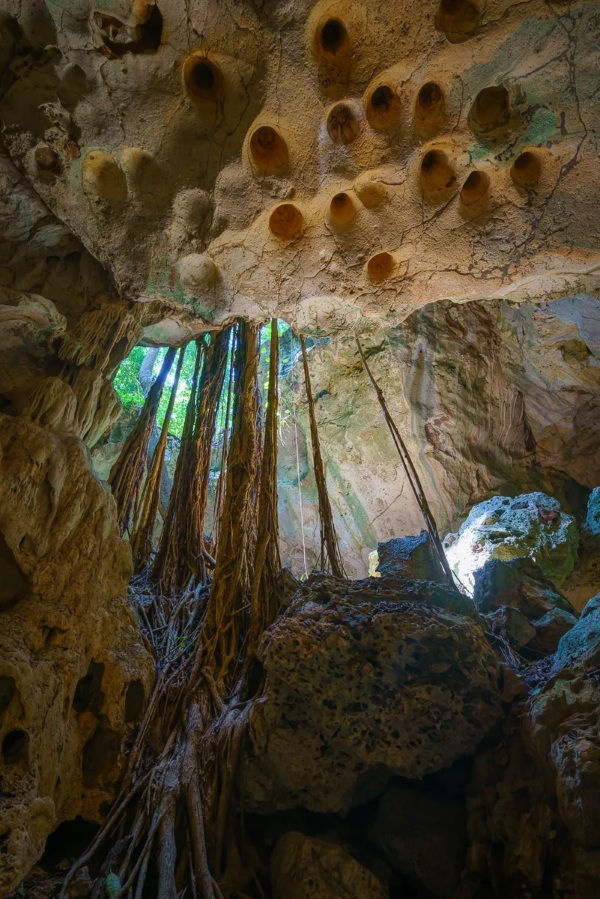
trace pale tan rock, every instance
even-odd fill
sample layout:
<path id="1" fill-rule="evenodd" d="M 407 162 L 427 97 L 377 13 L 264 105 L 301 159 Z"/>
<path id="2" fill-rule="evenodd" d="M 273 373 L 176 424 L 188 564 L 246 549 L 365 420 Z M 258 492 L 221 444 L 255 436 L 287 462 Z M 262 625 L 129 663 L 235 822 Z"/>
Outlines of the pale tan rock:
<path id="1" fill-rule="evenodd" d="M 345 309 L 347 327 L 395 323 L 429 301 L 497 298 L 536 302 L 598 289 L 598 171 L 594 138 L 599 122 L 594 96 L 597 68 L 596 3 L 586 3 L 575 20 L 539 1 L 515 7 L 507 2 L 435 4 L 426 12 L 417 4 L 325 0 L 244 8 L 232 18 L 218 2 L 77 1 L 65 8 L 41 4 L 38 23 L 14 0 L 6 0 L 7 52 L 1 61 L 10 78 L 1 103 L 9 152 L 48 207 L 111 272 L 122 298 L 150 298 L 183 315 L 192 334 L 196 317 L 213 326 L 235 314 L 278 315 L 305 329 L 338 327 L 336 308 Z M 222 276 L 210 284 L 176 284 L 169 274 L 183 258 L 207 251 Z M 269 223 L 278 203 L 294 200 L 305 224 L 283 240 L 270 239 Z M 182 228 L 178 210 L 191 190 L 205 192 L 213 210 L 199 230 Z M 331 224 L 331 199 L 344 191 L 361 207 L 341 232 Z M 45 50 L 35 68 L 20 69 L 18 50 L 23 44 Z M 364 263 L 382 252 L 396 262 L 374 279 Z M 21 35 L 9 15 L 20 15 Z"/>

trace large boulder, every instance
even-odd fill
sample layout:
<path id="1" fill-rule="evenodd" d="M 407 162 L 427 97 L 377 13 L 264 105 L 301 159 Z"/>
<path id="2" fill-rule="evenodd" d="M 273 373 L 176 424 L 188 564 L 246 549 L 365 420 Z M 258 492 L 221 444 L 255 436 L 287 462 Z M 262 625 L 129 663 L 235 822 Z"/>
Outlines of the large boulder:
<path id="1" fill-rule="evenodd" d="M 585 526 L 589 533 L 600 538 L 600 487 L 595 487 L 591 492 L 588 502 Z"/>
<path id="2" fill-rule="evenodd" d="M 516 650 L 530 650 L 534 655 L 554 653 L 562 636 L 577 623 L 578 617 L 570 603 L 544 574 L 538 564 L 531 559 L 525 557 L 506 561 L 491 559 L 475 572 L 475 584 L 473 600 L 479 611 L 487 616 L 492 630 L 505 636 Z"/>
<path id="3" fill-rule="evenodd" d="M 498 686 L 500 668 L 477 622 L 457 610 L 474 611 L 470 600 L 439 584 L 383 578 L 352 582 L 330 578 L 315 578 L 293 598 L 292 603 L 266 634 L 259 651 L 267 677 L 262 698 L 255 705 L 250 720 L 250 748 L 245 759 L 243 778 L 247 807 L 265 813 L 298 806 L 321 812 L 342 812 L 377 795 L 393 774 L 416 779 L 446 767 L 463 755 L 472 753 L 497 722 L 502 711 Z"/>
<path id="4" fill-rule="evenodd" d="M 375 875 L 353 858 L 347 850 L 338 843 L 309 837 L 291 830 L 280 838 L 271 858 L 271 881 L 274 899 L 359 899 L 388 899 L 388 890 Z"/>
<path id="5" fill-rule="evenodd" d="M 472 591 L 474 587 L 475 573 L 490 559 L 508 560 L 521 557 L 529 557 L 536 561 L 544 573 L 560 586 L 572 570 L 576 561 L 579 537 L 575 518 L 563 512 L 557 500 L 541 492 L 535 492 L 514 497 L 496 496 L 474 506 L 457 532 L 446 536 L 444 543 L 449 563 L 462 584 Z"/>

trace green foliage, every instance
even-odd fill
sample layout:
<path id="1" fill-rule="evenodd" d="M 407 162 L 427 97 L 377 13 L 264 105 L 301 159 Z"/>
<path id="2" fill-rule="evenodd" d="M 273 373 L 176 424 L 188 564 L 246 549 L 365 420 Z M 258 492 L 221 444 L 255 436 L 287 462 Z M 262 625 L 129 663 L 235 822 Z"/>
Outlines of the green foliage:
<path id="1" fill-rule="evenodd" d="M 139 376 L 140 369 L 149 348 L 141 346 L 136 346 L 118 368 L 113 383 L 125 410 L 141 409 L 145 399 Z M 176 436 L 181 436 L 187 403 L 189 399 L 194 366 L 194 344 L 192 341 L 186 348 L 180 383 L 171 421 L 169 431 Z M 163 392 L 157 418 L 159 427 L 162 427 L 177 364 L 174 362 Z M 153 367 L 152 376 L 157 377 L 167 349 L 162 348 L 158 354 Z"/>
<path id="2" fill-rule="evenodd" d="M 128 411 L 136 407 L 141 408 L 144 402 L 143 390 L 138 377 L 140 368 L 147 352 L 148 348 L 137 345 L 118 367 L 113 384 L 119 396 L 124 409 Z"/>
<path id="3" fill-rule="evenodd" d="M 118 368 L 113 383 L 125 410 L 130 411 L 142 408 L 145 397 L 139 377 L 141 367 L 149 348 L 141 346 L 136 346 Z M 184 361 L 177 395 L 169 428 L 169 434 L 181 437 L 187 406 L 191 392 L 191 383 L 194 369 L 195 349 L 195 342 L 191 341 L 186 348 Z M 280 377 L 285 376 L 296 362 L 299 352 L 299 342 L 288 325 L 280 320 L 278 324 L 278 332 L 280 339 Z M 260 344 L 260 358 L 261 384 L 266 394 L 268 386 L 269 351 L 271 327 L 270 322 L 261 329 Z M 219 403 L 217 418 L 217 444 L 225 428 L 225 418 L 227 403 L 227 392 L 232 362 L 231 354 L 227 364 L 224 382 L 224 390 Z M 165 386 L 158 412 L 157 420 L 159 428 L 162 427 L 176 368 L 174 364 Z M 158 354 L 154 363 L 152 374 L 153 378 L 157 377 L 167 348 L 162 348 Z M 280 410 L 281 425 L 287 414 Z"/>
<path id="4" fill-rule="evenodd" d="M 195 352 L 195 342 L 191 341 L 186 347 L 185 354 L 179 386 L 169 428 L 169 433 L 181 438 L 187 405 L 191 394 L 191 384 L 194 370 Z M 162 427 L 172 385 L 175 373 L 176 363 L 174 363 L 162 395 L 157 418 L 159 427 Z M 154 366 L 153 373 L 154 378 L 158 373 L 167 349 L 161 349 Z"/>

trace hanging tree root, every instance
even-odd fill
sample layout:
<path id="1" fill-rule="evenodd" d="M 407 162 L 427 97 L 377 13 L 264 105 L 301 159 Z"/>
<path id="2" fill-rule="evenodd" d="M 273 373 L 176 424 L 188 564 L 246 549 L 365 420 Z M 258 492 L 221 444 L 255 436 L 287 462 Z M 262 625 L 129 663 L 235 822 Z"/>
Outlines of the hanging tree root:
<path id="1" fill-rule="evenodd" d="M 134 572 L 138 573 L 147 565 L 152 547 L 152 536 L 159 506 L 163 467 L 166 453 L 168 433 L 173 411 L 185 355 L 185 346 L 180 351 L 174 380 L 159 439 L 156 446 L 152 462 L 151 470 L 146 479 L 140 502 L 140 513 L 137 517 L 136 527 L 131 539 Z"/>
<path id="2" fill-rule="evenodd" d="M 167 513 L 164 519 L 160 542 L 152 570 L 152 578 L 163 592 L 176 592 L 184 588 L 191 576 L 182 560 L 182 537 L 187 531 L 187 522 L 180 520 L 179 509 L 185 508 L 191 485 L 191 479 L 194 468 L 194 432 L 196 420 L 198 382 L 202 358 L 205 347 L 204 338 L 199 338 L 196 342 L 196 354 L 189 399 L 187 404 L 179 451 Z"/>
<path id="3" fill-rule="evenodd" d="M 229 437 L 233 414 L 234 377 L 235 369 L 233 362 L 237 340 L 238 326 L 234 325 L 231 329 L 228 356 L 228 363 L 229 373 L 225 407 L 224 412 L 224 421 L 219 475 L 215 494 L 213 524 L 211 535 L 214 542 L 218 542 L 220 523 L 222 515 L 226 477 L 228 465 Z"/>
<path id="4" fill-rule="evenodd" d="M 382 391 L 372 374 L 358 337 L 355 337 L 356 342 L 363 367 L 373 387 L 402 463 L 407 478 L 425 522 L 432 545 L 435 551 L 445 579 L 449 587 L 456 588 L 456 583 L 444 550 L 433 514 L 430 508 L 418 474 L 404 441 L 389 411 Z"/>
<path id="5" fill-rule="evenodd" d="M 313 451 L 313 465 L 318 494 L 321 545 L 320 556 L 320 567 L 324 570 L 328 561 L 332 574 L 339 578 L 343 578 L 345 574 L 334 523 L 332 511 L 327 489 L 314 406 L 308 362 L 304 339 L 301 335 L 300 339 L 310 423 L 311 439 Z"/>
<path id="6" fill-rule="evenodd" d="M 194 454 L 191 489 L 187 498 L 187 509 L 179 509 L 179 515 L 188 521 L 188 533 L 184 536 L 183 546 L 190 548 L 184 563 L 196 578 L 206 580 L 207 547 L 205 545 L 205 523 L 213 443 L 220 401 L 222 395 L 232 329 L 227 329 L 213 337 L 207 352 L 200 385 L 198 411 L 194 433 Z"/>
<path id="7" fill-rule="evenodd" d="M 168 348 L 159 375 L 150 390 L 144 404 L 142 411 L 124 444 L 120 454 L 110 472 L 109 481 L 117 506 L 119 526 L 122 534 L 129 529 L 133 512 L 135 508 L 147 461 L 150 438 L 156 419 L 164 384 L 171 368 L 176 352 L 174 348 Z"/>
<path id="8" fill-rule="evenodd" d="M 223 389 L 230 339 L 230 328 L 213 336 L 204 350 L 204 362 L 199 383 L 196 374 L 189 402 L 172 492 L 155 566 L 154 574 L 161 587 L 178 593 L 191 578 L 207 582 L 207 565 L 213 568 L 215 563 L 205 544 L 204 529 L 206 514 L 213 441 L 220 399 Z"/>
<path id="9" fill-rule="evenodd" d="M 92 899 L 101 897 L 109 872 L 118 878 L 117 897 L 141 899 L 146 888 L 159 899 L 182 897 L 213 899 L 244 895 L 245 883 L 252 880 L 253 872 L 244 862 L 239 837 L 239 815 L 235 803 L 236 775 L 257 680 L 250 677 L 256 643 L 276 613 L 277 579 L 280 573 L 277 546 L 276 490 L 277 446 L 277 351 L 272 342 L 269 396 L 260 479 L 260 503 L 252 505 L 257 479 L 257 332 L 254 326 L 241 322 L 237 355 L 238 389 L 215 574 L 211 589 L 199 584 L 178 594 L 158 595 L 141 576 L 132 582 L 132 600 L 142 628 L 157 654 L 157 679 L 143 719 L 139 726 L 114 808 L 90 847 L 68 873 L 59 897 L 66 899 L 68 887 L 78 869 L 103 855 L 101 875 L 94 884 Z M 256 520 L 256 547 L 249 537 L 252 518 Z"/>
<path id="10" fill-rule="evenodd" d="M 246 651 L 248 655 L 253 653 L 264 630 L 275 618 L 278 608 L 277 584 L 282 570 L 279 548 L 278 533 L 277 454 L 279 345 L 277 329 L 277 319 L 271 321 L 270 370 L 259 492 L 255 565 L 250 602 L 250 627 L 248 631 Z"/>

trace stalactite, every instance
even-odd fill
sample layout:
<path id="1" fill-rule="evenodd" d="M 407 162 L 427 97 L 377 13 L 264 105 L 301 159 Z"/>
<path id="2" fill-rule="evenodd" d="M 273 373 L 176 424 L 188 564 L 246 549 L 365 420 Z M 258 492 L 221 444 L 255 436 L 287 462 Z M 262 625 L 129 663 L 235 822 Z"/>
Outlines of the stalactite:
<path id="1" fill-rule="evenodd" d="M 159 505 L 163 466 L 166 452 L 168 433 L 178 388 L 185 355 L 185 347 L 180 350 L 175 376 L 159 439 L 156 446 L 152 462 L 152 466 L 145 483 L 140 503 L 140 513 L 132 540 L 132 554 L 134 565 L 134 570 L 137 574 L 147 565 L 152 547 L 152 537 Z"/>
<path id="2" fill-rule="evenodd" d="M 320 529 L 320 565 L 323 570 L 328 562 L 333 575 L 341 578 L 345 576 L 343 564 L 340 552 L 327 488 L 314 407 L 308 362 L 304 338 L 300 338 L 310 423 L 311 439 L 313 451 L 313 465 L 318 494 Z"/>
<path id="3" fill-rule="evenodd" d="M 119 345 L 121 359 L 127 354 L 133 343 L 139 330 L 139 320 L 140 312 L 136 307 L 132 310 L 126 309 L 121 301 L 104 301 L 99 308 L 88 310 L 83 313 L 72 330 L 62 338 L 58 354 L 60 359 L 72 365 L 93 367 L 98 374 L 104 373 L 113 354 L 113 350 Z"/>
<path id="4" fill-rule="evenodd" d="M 111 470 L 109 481 L 117 506 L 119 526 L 122 534 L 129 529 L 133 512 L 135 508 L 146 466 L 150 437 L 155 423 L 164 385 L 177 351 L 171 347 L 166 354 L 159 374 L 149 392 L 141 412 L 134 427 L 125 442 L 118 458 Z"/>

